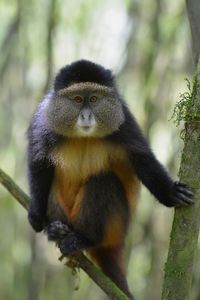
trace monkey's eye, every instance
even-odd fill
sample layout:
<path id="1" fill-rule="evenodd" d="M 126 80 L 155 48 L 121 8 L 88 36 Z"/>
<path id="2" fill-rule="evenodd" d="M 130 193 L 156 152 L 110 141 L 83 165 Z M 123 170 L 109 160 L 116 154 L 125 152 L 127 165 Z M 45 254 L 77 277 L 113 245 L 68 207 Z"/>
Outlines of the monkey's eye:
<path id="1" fill-rule="evenodd" d="M 76 103 L 81 103 L 83 100 L 84 99 L 80 96 L 75 96 L 74 99 L 74 101 L 78 102 Z"/>
<path id="2" fill-rule="evenodd" d="M 97 101 L 97 97 L 95 96 L 91 96 L 90 98 L 90 102 L 96 102 Z"/>

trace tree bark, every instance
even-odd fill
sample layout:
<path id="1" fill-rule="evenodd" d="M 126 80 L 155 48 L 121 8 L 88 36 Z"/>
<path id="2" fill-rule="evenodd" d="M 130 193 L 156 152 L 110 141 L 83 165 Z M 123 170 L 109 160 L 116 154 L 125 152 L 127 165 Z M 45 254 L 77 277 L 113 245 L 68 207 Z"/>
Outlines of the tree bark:
<path id="1" fill-rule="evenodd" d="M 196 74 L 194 78 L 193 86 L 192 90 L 187 93 L 185 98 L 188 102 L 184 106 L 185 111 L 182 119 L 186 122 L 184 132 L 184 146 L 180 169 L 180 179 L 191 187 L 195 193 L 195 205 L 185 208 L 179 208 L 175 209 L 175 212 L 171 235 L 168 257 L 165 268 L 165 274 L 162 297 L 162 300 L 188 300 L 190 296 L 194 259 L 197 243 L 200 225 L 200 140 L 200 69 L 198 64 L 200 52 L 200 26 L 200 13 L 198 0 L 186 0 L 188 16 L 192 33 L 192 40 L 194 60 L 196 64 Z"/>

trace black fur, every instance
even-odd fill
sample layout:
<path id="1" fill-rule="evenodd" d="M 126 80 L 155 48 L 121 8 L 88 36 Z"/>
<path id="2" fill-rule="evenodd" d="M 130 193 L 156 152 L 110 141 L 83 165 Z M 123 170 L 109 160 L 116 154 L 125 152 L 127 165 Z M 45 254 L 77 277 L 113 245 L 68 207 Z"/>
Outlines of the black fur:
<path id="1" fill-rule="evenodd" d="M 28 175 L 30 192 L 31 196 L 31 200 L 28 217 L 31 224 L 35 231 L 38 232 L 42 230 L 47 222 L 46 213 L 47 206 L 49 193 L 51 187 L 54 171 L 54 167 L 50 161 L 48 157 L 51 151 L 57 144 L 61 142 L 63 138 L 55 134 L 47 129 L 44 122 L 44 119 L 40 117 L 40 109 L 38 109 L 33 118 L 30 126 L 27 133 L 29 143 L 28 144 Z"/>
<path id="2" fill-rule="evenodd" d="M 113 87 L 114 83 L 114 78 L 111 71 L 101 66 L 89 61 L 85 60 L 80 60 L 73 63 L 62 68 L 57 75 L 55 79 L 54 86 L 55 91 L 57 91 L 66 87 L 70 86 L 71 84 L 83 82 L 92 82 L 97 83 L 104 86 Z"/>
<path id="3" fill-rule="evenodd" d="M 45 160 L 43 160 L 43 161 L 29 165 L 29 184 L 30 188 L 31 200 L 28 217 L 30 222 L 32 226 L 36 232 L 40 232 L 44 227 L 47 223 L 46 213 L 49 193 L 52 181 L 54 168 Z"/>

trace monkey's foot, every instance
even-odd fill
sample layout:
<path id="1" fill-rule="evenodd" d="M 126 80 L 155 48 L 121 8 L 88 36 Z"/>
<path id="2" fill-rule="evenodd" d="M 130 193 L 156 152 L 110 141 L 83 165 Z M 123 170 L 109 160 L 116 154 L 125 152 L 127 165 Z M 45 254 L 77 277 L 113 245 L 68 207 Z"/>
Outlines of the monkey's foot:
<path id="1" fill-rule="evenodd" d="M 175 182 L 173 188 L 172 194 L 171 195 L 171 199 L 174 207 L 175 206 L 182 206 L 189 205 L 194 203 L 194 197 L 193 193 L 187 186 L 187 185 L 181 182 Z"/>
<path id="2" fill-rule="evenodd" d="M 60 221 L 54 221 L 47 225 L 45 229 L 45 233 L 47 234 L 48 240 L 53 241 L 55 241 L 61 252 L 64 256 L 68 256 L 73 254 L 78 251 L 86 248 L 91 246 L 92 244 L 89 240 L 81 236 L 77 233 L 73 231 L 65 224 Z"/>
<path id="3" fill-rule="evenodd" d="M 61 252 L 64 256 L 68 256 L 73 254 L 77 251 L 82 249 L 83 248 L 83 244 L 81 239 L 73 232 L 71 231 L 72 232 L 68 232 L 68 233 L 63 239 L 58 242 L 58 246 Z"/>
<path id="4" fill-rule="evenodd" d="M 51 222 L 50 225 L 49 223 L 45 229 L 45 233 L 47 234 L 48 240 L 57 242 L 58 243 L 68 235 L 71 231 L 67 225 L 58 220 L 58 221 Z"/>
<path id="5" fill-rule="evenodd" d="M 90 248 L 95 246 L 95 243 L 83 236 L 76 232 L 72 231 L 70 231 L 63 239 L 58 242 L 58 247 L 59 247 L 61 252 L 64 256 L 68 256 L 74 254 L 78 251 L 79 251 Z"/>

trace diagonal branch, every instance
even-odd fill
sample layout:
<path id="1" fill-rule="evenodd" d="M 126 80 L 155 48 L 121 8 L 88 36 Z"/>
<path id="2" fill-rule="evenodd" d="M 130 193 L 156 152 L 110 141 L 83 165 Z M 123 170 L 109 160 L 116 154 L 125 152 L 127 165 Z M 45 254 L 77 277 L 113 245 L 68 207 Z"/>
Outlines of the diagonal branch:
<path id="1" fill-rule="evenodd" d="M 76 266 L 81 269 L 85 271 L 85 272 L 111 299 L 116 300 L 128 300 L 128 298 L 110 279 L 102 272 L 81 252 L 79 252 L 79 253 L 70 257 L 70 262 L 72 262 L 72 266 L 71 263 L 68 265 L 73 267 Z M 24 193 L 22 189 L 2 170 L 0 168 L 0 182 L 10 193 L 26 210 L 28 210 L 30 199 L 28 195 Z"/>
<path id="2" fill-rule="evenodd" d="M 30 200 L 27 194 L 25 194 L 21 188 L 17 185 L 14 182 L 4 171 L 0 169 L 0 182 L 11 194 L 27 211 L 28 209 Z"/>

